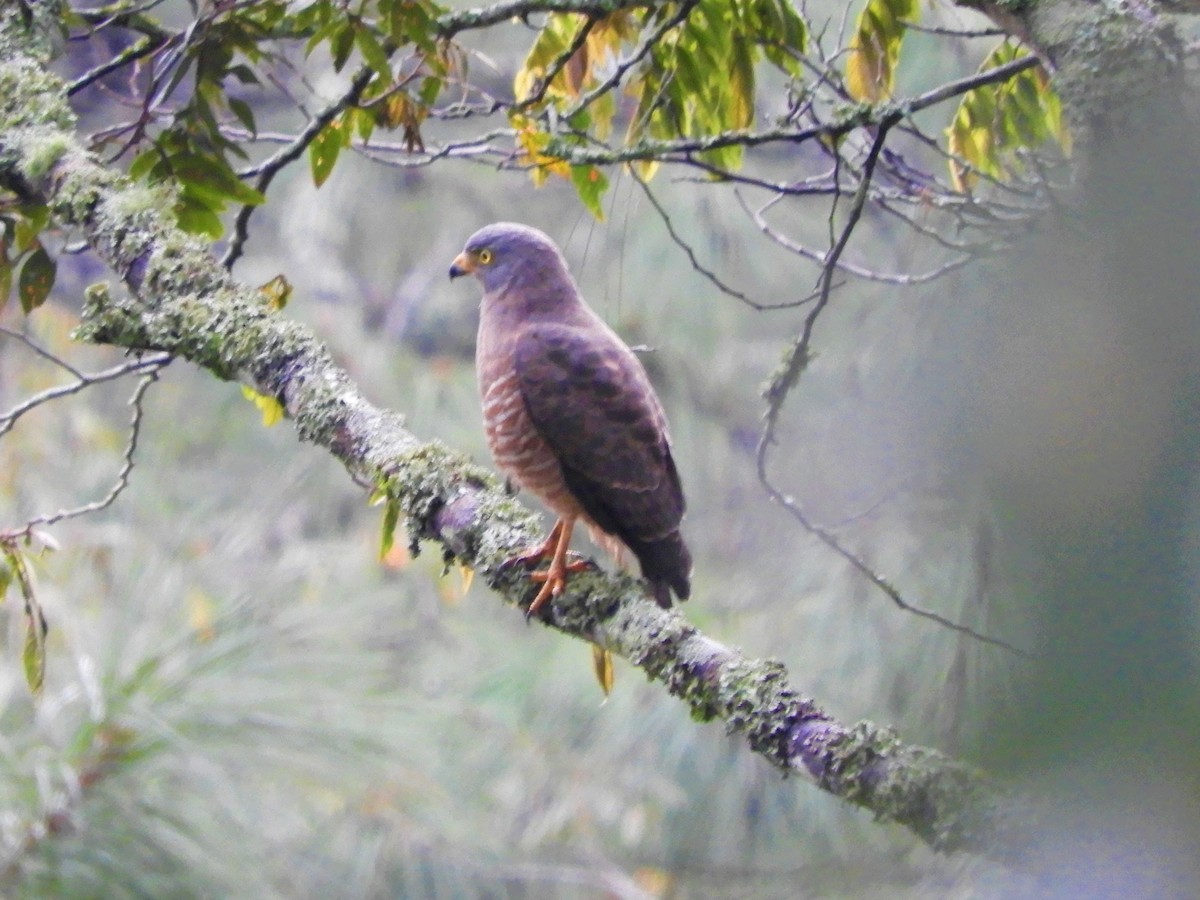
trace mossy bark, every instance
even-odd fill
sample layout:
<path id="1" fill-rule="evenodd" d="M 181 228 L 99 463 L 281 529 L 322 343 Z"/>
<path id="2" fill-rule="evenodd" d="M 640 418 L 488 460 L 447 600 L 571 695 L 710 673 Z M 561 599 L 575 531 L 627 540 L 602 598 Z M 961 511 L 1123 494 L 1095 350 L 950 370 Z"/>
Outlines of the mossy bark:
<path id="1" fill-rule="evenodd" d="M 439 542 L 445 553 L 474 568 L 504 600 L 526 606 L 535 590 L 523 572 L 504 562 L 536 539 L 537 518 L 502 491 L 492 475 L 440 443 L 422 441 L 405 429 L 402 417 L 371 405 L 310 331 L 273 310 L 264 294 L 231 278 L 201 243 L 174 228 L 167 196 L 103 167 L 78 141 L 62 82 L 45 71 L 50 44 L 21 5 L 6 3 L 0 13 L 0 187 L 47 206 L 59 226 L 81 236 L 124 283 L 120 293 L 100 285 L 89 290 L 77 338 L 139 351 L 160 350 L 182 357 L 224 379 L 237 379 L 282 403 L 302 439 L 327 448 L 359 482 L 377 485 L 408 519 L 409 534 Z M 776 661 L 748 659 L 699 633 L 675 610 L 658 609 L 633 577 L 590 572 L 574 577 L 566 594 L 546 606 L 544 624 L 596 643 L 631 661 L 686 702 L 699 720 L 719 719 L 785 773 L 807 773 L 821 788 L 870 810 L 879 819 L 904 824 L 939 851 L 967 850 L 1009 860 L 1019 854 L 1028 811 L 977 772 L 932 750 L 903 745 L 891 732 L 867 723 L 844 727 L 789 684 L 784 667 Z"/>

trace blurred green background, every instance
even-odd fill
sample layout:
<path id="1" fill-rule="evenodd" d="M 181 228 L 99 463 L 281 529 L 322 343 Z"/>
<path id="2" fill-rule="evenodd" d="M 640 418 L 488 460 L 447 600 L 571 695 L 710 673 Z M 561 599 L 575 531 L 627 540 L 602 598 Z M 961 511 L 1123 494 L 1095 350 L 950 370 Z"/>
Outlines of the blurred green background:
<path id="1" fill-rule="evenodd" d="M 31 699 L 19 668 L 22 613 L 12 598 L 0 609 L 9 635 L 0 680 L 0 895 L 23 897 L 611 897 L 973 896 L 1013 891 L 1014 878 L 971 858 L 938 859 L 907 835 L 775 771 L 618 660 L 616 690 L 606 701 L 593 679 L 588 647 L 533 625 L 442 565 L 439 551 L 377 559 L 380 516 L 338 465 L 282 425 L 267 429 L 238 388 L 175 362 L 150 391 L 132 485 L 112 509 L 52 529 L 60 549 L 37 560 L 38 587 L 51 625 L 46 693 Z M 405 412 L 412 430 L 487 460 L 471 361 L 478 286 L 446 280 L 448 263 L 476 227 L 503 218 L 533 224 L 558 239 L 587 299 L 642 355 L 668 410 L 690 509 L 684 530 L 696 560 L 693 597 L 683 614 L 713 638 L 785 662 L 795 682 L 844 721 L 867 717 L 895 725 L 903 737 L 1008 771 L 1046 776 L 1061 747 L 1041 752 L 1046 727 L 1073 710 L 1092 728 L 1087 696 L 1033 710 L 1023 699 L 1079 669 L 1031 666 L 904 613 L 769 502 L 753 471 L 763 383 L 800 327 L 805 309 L 755 313 L 695 273 L 634 181 L 614 171 L 602 223 L 589 216 L 564 180 L 534 190 L 526 176 L 460 161 L 405 171 L 346 155 L 320 191 L 300 165 L 274 183 L 235 275 L 256 284 L 283 272 L 297 288 L 285 313 L 313 326 L 373 402 Z M 1079 632 L 1080 571 L 1131 600 L 1145 576 L 1175 599 L 1194 595 L 1195 510 L 1192 311 L 1183 301 L 1144 317 L 1094 264 L 1093 247 L 1033 241 L 1008 258 L 959 271 L 922 289 L 848 283 L 818 324 L 815 359 L 787 404 L 770 467 L 778 484 L 919 605 L 1029 648 Z M 0 442 L 0 524 L 101 496 L 119 468 L 132 385 L 119 382 L 36 411 Z M 762 239 L 728 186 L 693 182 L 664 169 L 652 187 L 699 258 L 759 303 L 795 300 L 813 289 L 816 269 Z M 63 258 L 53 300 L 26 321 L 10 302 L 0 318 L 86 368 L 115 363 L 117 354 L 70 343 L 83 285 L 111 277 L 85 255 Z M 1177 712 L 1175 689 L 1193 685 L 1195 611 L 1182 601 L 1139 642 L 1135 662 L 1170 653 L 1182 672 L 1151 681 L 1147 703 Z M 880 270 L 920 269 L 938 257 L 892 219 L 868 218 L 849 254 Z M 63 375 L 9 340 L 0 345 L 0 403 L 5 409 Z M 821 247 L 828 209 L 820 199 L 793 204 L 778 221 Z M 526 35 L 518 29 L 486 36 L 498 85 L 510 77 Z M 931 46 L 901 73 L 916 88 L 964 66 Z M 1170 499 L 1170 538 L 1165 540 L 1150 494 Z M 1181 800 L 1178 831 L 1191 844 L 1194 811 Z M 760 165 L 785 173 L 797 162 L 780 153 Z M 1131 544 L 1113 523 L 1137 527 Z"/>

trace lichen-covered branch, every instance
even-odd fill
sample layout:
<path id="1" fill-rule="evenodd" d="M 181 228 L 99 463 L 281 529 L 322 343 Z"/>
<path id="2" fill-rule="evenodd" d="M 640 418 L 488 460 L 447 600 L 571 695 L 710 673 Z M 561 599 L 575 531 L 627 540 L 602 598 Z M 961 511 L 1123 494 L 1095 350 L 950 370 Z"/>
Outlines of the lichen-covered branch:
<path id="1" fill-rule="evenodd" d="M 35 40 L 26 18 L 9 3 L 0 12 L 0 187 L 47 206 L 56 224 L 81 236 L 124 284 L 119 293 L 100 285 L 89 290 L 77 338 L 139 351 L 165 352 L 186 359 L 223 379 L 237 379 L 280 401 L 303 439 L 328 449 L 358 480 L 379 486 L 407 520 L 410 534 L 440 543 L 446 553 L 473 567 L 502 598 L 515 605 L 527 605 L 534 590 L 527 577 L 504 562 L 535 538 L 536 518 L 500 489 L 492 475 L 438 442 L 424 442 L 405 429 L 401 416 L 370 404 L 308 328 L 284 318 L 258 290 L 235 281 L 202 244 L 174 228 L 169 196 L 101 166 L 76 137 L 63 82 L 46 70 L 45 46 Z M 903 824 L 940 851 L 969 850 L 1008 860 L 1019 855 L 1028 811 L 977 772 L 932 750 L 905 746 L 890 732 L 867 723 L 843 727 L 790 684 L 781 663 L 747 658 L 698 632 L 676 611 L 664 611 L 646 599 L 636 578 L 593 571 L 574 577 L 566 594 L 549 604 L 543 621 L 562 632 L 590 640 L 631 661 L 686 702 L 700 720 L 718 719 L 784 773 L 806 773 L 825 790 L 868 809 L 879 819 Z"/>

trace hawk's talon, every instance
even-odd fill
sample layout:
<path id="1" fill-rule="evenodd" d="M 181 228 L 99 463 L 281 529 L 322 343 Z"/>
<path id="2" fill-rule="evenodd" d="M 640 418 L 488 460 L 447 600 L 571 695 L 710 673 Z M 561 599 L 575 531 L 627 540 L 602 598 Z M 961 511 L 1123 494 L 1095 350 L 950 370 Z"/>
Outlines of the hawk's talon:
<path id="1" fill-rule="evenodd" d="M 580 554 L 572 553 L 577 559 L 567 563 L 563 566 L 561 575 L 575 574 L 597 567 L 593 561 L 584 557 Z M 534 583 L 542 583 L 551 580 L 551 569 L 532 572 L 529 577 Z M 561 579 L 564 585 L 566 580 L 563 576 Z M 561 589 L 555 593 L 562 593 Z"/>

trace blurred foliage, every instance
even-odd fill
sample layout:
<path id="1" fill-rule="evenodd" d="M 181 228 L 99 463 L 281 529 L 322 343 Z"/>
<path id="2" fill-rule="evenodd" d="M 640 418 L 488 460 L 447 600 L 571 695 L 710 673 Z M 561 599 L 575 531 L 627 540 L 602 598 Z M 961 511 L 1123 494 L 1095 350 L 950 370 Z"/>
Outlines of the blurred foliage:
<path id="1" fill-rule="evenodd" d="M 891 98 L 895 84 L 895 71 L 903 39 L 907 33 L 907 23 L 917 19 L 920 5 L 914 0 L 869 0 L 860 13 L 850 42 L 846 68 L 847 88 L 853 98 L 868 102 L 877 102 Z"/>
<path id="2" fill-rule="evenodd" d="M 975 860 L 935 860 L 911 840 L 778 775 L 618 662 L 611 697 L 597 689 L 586 649 L 531 626 L 428 552 L 413 559 L 395 521 L 378 512 L 335 465 L 271 424 L 279 409 L 176 367 L 151 392 L 132 485 L 112 509 L 56 527 L 60 551 L 26 558 L 51 627 L 31 656 L 29 621 L 11 585 L 3 607 L 8 665 L 0 665 L 0 892 L 9 897 L 756 896 L 969 896 L 984 867 Z M 471 230 L 497 218 L 521 218 L 558 237 L 588 298 L 642 354 L 668 408 L 690 505 L 686 531 L 698 563 L 690 621 L 754 655 L 776 656 L 839 717 L 895 721 L 905 737 L 976 756 L 1014 693 L 1012 662 L 901 613 L 765 502 L 753 470 L 760 384 L 803 321 L 804 307 L 752 314 L 693 267 L 627 168 L 571 162 L 571 152 L 752 131 L 818 105 L 826 113 L 892 98 L 961 53 L 904 36 L 914 5 L 870 0 L 857 16 L 851 47 L 811 73 L 812 44 L 840 5 L 801 14 L 784 0 L 633 5 L 597 17 L 562 12 L 481 35 L 443 34 L 448 10 L 428 2 L 131 4 L 77 11 L 79 31 L 59 69 L 80 80 L 124 53 L 130 70 L 93 76 L 75 102 L 97 150 L 168 192 L 181 227 L 213 238 L 230 234 L 235 206 L 258 210 L 238 275 L 315 327 L 370 396 L 405 413 L 412 428 L 486 458 L 471 362 L 474 292 L 444 285 L 445 268 Z M 1139 402 L 1159 384 L 1124 355 L 1090 353 L 1095 340 L 1120 350 L 1125 327 L 1076 293 L 1015 317 L 991 301 L 1002 272 L 981 293 L 963 276 L 909 294 L 878 285 L 846 289 L 821 321 L 820 350 L 781 426 L 777 478 L 822 522 L 925 606 L 1020 643 L 1032 640 L 1044 566 L 1016 512 L 1023 489 L 1049 504 L 1058 484 L 1080 477 L 1090 499 L 1135 478 L 1164 429 L 1160 406 Z M 123 380 L 35 410 L 0 441 L 0 525 L 101 495 L 111 485 L 126 439 Z M 709 181 L 655 180 L 677 238 L 751 297 L 795 302 L 810 287 L 794 253 L 760 240 L 727 179 L 750 155 L 737 141 L 695 153 Z M 108 275 L 46 228 L 44 212 L 0 202 L 0 289 L 18 285 L 21 303 L 0 306 L 0 324 L 90 372 L 116 357 L 69 341 L 83 284 Z M 1040 69 L 966 93 L 949 132 L 950 167 L 960 191 L 1020 173 L 1024 150 L 1066 140 L 1057 103 Z M 940 147 L 890 172 L 919 201 L 909 230 L 883 205 L 855 235 L 875 266 L 903 271 L 931 263 L 915 236 L 935 210 L 925 193 Z M 65 369 L 0 333 L 0 408 L 61 383 Z M 779 226 L 821 248 L 837 220 L 820 192 L 775 210 Z M 754 157 L 754 177 L 790 186 L 807 153 L 827 168 L 829 148 L 782 144 Z M 1030 416 L 1016 404 L 1064 382 L 1049 361 L 1064 357 L 1090 373 Z M 282 168 L 268 199 L 264 175 L 275 153 L 295 149 L 308 169 Z M 48 662 L 40 696 L 30 696 L 21 661 Z M 1104 436 L 1076 453 L 1065 422 Z M 483 143 L 473 128 L 491 110 L 504 119 Z M 981 62 L 983 72 L 1023 52 L 1006 44 Z M 540 192 L 496 169 L 516 167 L 546 184 Z M 1042 485 L 1038 464 L 1070 458 Z M 816 104 L 815 84 L 837 90 Z"/>
<path id="3" fill-rule="evenodd" d="M 978 87 L 963 95 L 953 121 L 947 131 L 949 150 L 963 161 L 952 163 L 952 177 L 956 186 L 965 191 L 978 184 L 979 173 L 994 179 L 1005 180 L 1024 170 L 1028 163 L 1023 151 L 1053 142 L 1069 153 L 1071 141 L 1063 120 L 1061 103 L 1045 70 L 1039 66 L 1027 70 L 1002 83 Z M 988 55 L 980 69 L 984 71 L 1027 56 L 1029 52 L 1006 39 Z"/>

